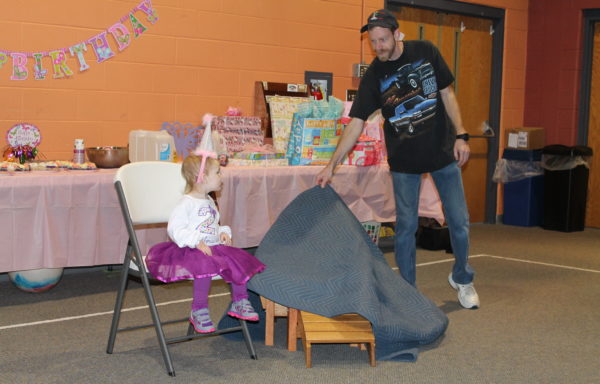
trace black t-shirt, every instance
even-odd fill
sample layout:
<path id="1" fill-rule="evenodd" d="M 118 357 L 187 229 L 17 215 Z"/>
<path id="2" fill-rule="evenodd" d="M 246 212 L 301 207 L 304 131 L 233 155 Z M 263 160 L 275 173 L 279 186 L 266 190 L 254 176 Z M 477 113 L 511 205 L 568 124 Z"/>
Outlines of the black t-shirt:
<path id="1" fill-rule="evenodd" d="M 369 115 L 380 108 L 385 119 L 384 130 L 389 165 L 392 171 L 407 173 L 424 173 L 441 169 L 454 161 L 453 150 L 455 139 L 455 131 L 447 115 L 439 90 L 446 88 L 455 80 L 453 76 L 438 50 L 433 44 L 427 41 L 405 41 L 402 55 L 395 61 L 382 62 L 375 58 L 362 78 L 357 95 L 350 112 L 350 116 L 366 120 Z"/>

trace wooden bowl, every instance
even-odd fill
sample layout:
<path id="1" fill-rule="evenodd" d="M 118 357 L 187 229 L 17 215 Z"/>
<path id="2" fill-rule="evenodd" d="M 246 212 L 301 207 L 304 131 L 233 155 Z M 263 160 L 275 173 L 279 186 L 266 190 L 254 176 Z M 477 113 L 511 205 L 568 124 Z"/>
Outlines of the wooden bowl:
<path id="1" fill-rule="evenodd" d="M 93 163 L 99 168 L 117 168 L 129 162 L 128 149 L 127 147 L 108 146 L 102 147 L 89 147 L 85 149 L 88 160 Z"/>

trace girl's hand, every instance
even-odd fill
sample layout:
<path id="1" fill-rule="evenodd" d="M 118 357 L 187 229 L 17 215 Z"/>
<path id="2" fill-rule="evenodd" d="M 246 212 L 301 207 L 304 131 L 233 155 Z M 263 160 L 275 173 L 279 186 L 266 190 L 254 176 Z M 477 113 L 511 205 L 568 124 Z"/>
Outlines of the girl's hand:
<path id="1" fill-rule="evenodd" d="M 232 242 L 232 240 L 230 236 L 226 233 L 221 233 L 220 238 L 220 240 L 221 244 L 229 246 L 231 246 Z"/>
<path id="2" fill-rule="evenodd" d="M 199 250 L 210 256 L 212 256 L 212 253 L 211 248 L 204 242 L 202 241 L 198 244 L 197 249 Z"/>

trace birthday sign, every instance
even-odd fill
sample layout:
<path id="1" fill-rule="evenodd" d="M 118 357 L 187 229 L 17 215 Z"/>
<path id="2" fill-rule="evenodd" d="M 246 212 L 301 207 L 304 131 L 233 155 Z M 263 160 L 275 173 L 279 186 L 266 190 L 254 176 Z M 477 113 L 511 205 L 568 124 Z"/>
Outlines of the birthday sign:
<path id="1" fill-rule="evenodd" d="M 110 34 L 117 45 L 118 51 L 122 51 L 131 44 L 131 33 L 125 22 L 129 24 L 135 38 L 137 38 L 148 29 L 134 14 L 139 11 L 144 13 L 147 21 L 153 24 L 159 19 L 149 0 L 142 0 L 138 5 L 106 30 L 82 42 L 63 48 L 40 52 L 19 52 L 0 50 L 0 69 L 10 61 L 12 65 L 12 71 L 11 80 L 26 80 L 29 76 L 30 72 L 28 67 L 30 59 L 33 59 L 33 75 L 35 80 L 45 80 L 49 70 L 44 68 L 42 60 L 46 57 L 50 57 L 53 80 L 73 76 L 73 70 L 67 65 L 68 55 L 77 59 L 80 73 L 90 68 L 84 56 L 89 45 L 95 54 L 98 64 L 116 55 L 108 43 L 107 36 Z"/>
<path id="2" fill-rule="evenodd" d="M 8 146 L 4 149 L 3 158 L 5 161 L 23 164 L 28 160 L 32 160 L 37 156 L 38 152 L 37 146 L 41 143 L 41 134 L 38 128 L 31 124 L 25 123 L 21 123 L 13 126 L 7 133 L 7 138 Z"/>
<path id="3" fill-rule="evenodd" d="M 41 135 L 39 129 L 35 126 L 31 124 L 26 123 L 22 123 L 13 126 L 7 133 L 7 141 L 11 147 L 26 146 L 35 147 L 39 145 L 41 141 Z"/>

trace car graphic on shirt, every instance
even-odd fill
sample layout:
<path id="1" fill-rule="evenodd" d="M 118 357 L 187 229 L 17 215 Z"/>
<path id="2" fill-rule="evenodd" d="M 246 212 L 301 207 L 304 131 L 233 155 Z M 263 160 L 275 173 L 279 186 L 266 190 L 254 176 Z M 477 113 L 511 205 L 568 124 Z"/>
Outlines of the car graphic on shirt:
<path id="1" fill-rule="evenodd" d="M 393 86 L 395 87 L 392 90 L 396 93 L 400 90 L 406 92 L 418 88 L 419 84 L 418 82 L 419 76 L 417 72 L 415 72 L 415 65 L 420 63 L 414 63 L 412 64 L 407 64 L 401 67 L 394 73 L 390 76 L 382 81 L 380 87 L 380 91 L 383 93 L 389 90 Z"/>
<path id="2" fill-rule="evenodd" d="M 437 102 L 435 98 L 425 98 L 421 95 L 417 95 L 403 102 L 396 107 L 394 116 L 389 119 L 389 121 L 397 134 L 404 130 L 408 131 L 409 134 L 412 134 L 417 126 L 435 115 L 436 105 Z"/>
<path id="3" fill-rule="evenodd" d="M 400 97 L 408 94 L 418 89 L 422 89 L 425 96 L 437 91 L 436 81 L 434 74 L 433 66 L 428 62 L 423 63 L 423 59 L 416 62 L 402 66 L 392 75 L 381 82 L 380 91 L 383 93 L 390 91 Z"/>

